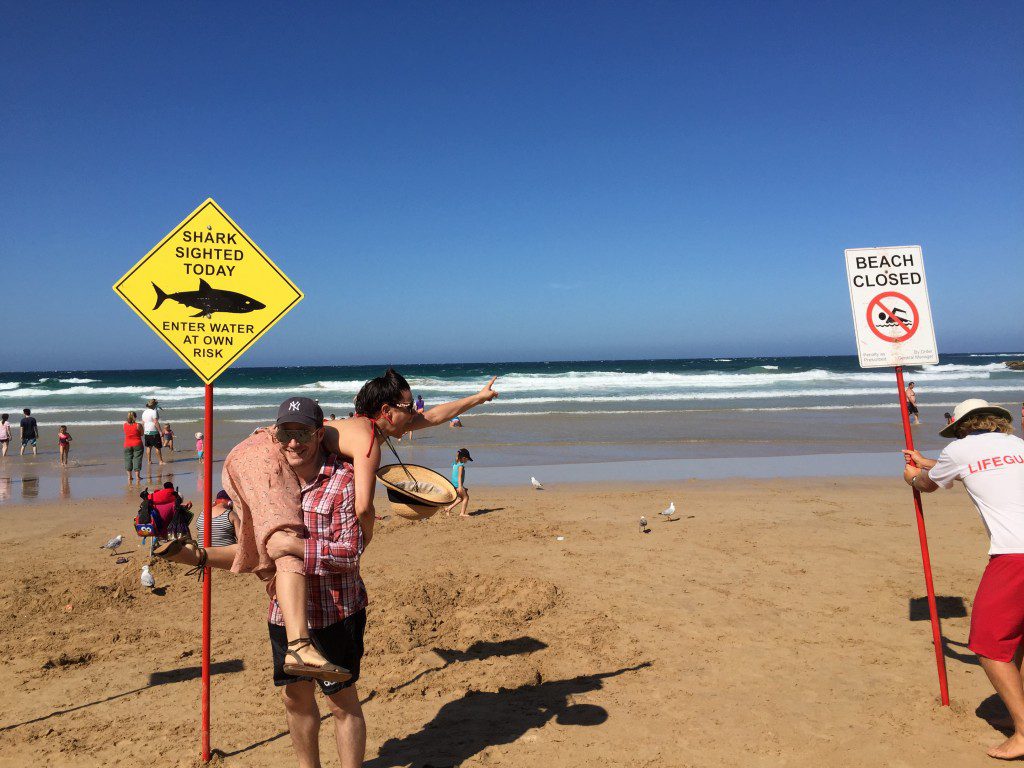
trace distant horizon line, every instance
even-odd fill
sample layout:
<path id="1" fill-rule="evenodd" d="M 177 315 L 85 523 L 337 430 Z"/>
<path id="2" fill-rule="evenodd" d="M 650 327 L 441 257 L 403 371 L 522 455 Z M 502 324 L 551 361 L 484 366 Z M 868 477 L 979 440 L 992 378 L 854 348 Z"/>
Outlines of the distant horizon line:
<path id="1" fill-rule="evenodd" d="M 857 358 L 856 353 L 840 354 L 762 355 L 753 356 L 745 355 L 710 357 L 603 358 L 543 360 L 504 360 L 457 362 L 452 361 L 438 362 L 409 362 L 342 364 L 325 364 L 321 363 L 278 365 L 242 365 L 232 366 L 228 371 L 242 369 L 252 371 L 297 368 L 349 368 L 423 366 L 476 366 L 520 364 L 525 365 L 545 365 L 569 363 L 664 362 L 758 360 L 767 359 L 820 358 Z M 164 367 L 142 368 L 114 368 L 42 369 L 15 371 L 0 371 L 0 376 L 43 373 L 108 373 L 131 372 L 164 372 L 171 370 L 191 371 L 183 364 L 180 369 Z M 940 352 L 940 358 L 944 355 L 973 355 L 982 356 L 1013 355 L 1017 353 L 997 352 Z M 924 367 L 911 365 L 906 368 Z M 1024 359 L 1024 351 L 1019 355 Z"/>

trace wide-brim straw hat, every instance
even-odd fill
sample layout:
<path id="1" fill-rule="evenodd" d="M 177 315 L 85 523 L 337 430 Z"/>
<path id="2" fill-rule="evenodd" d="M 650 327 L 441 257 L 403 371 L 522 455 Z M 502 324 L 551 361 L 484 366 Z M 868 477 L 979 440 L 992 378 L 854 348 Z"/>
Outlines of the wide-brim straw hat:
<path id="1" fill-rule="evenodd" d="M 989 404 L 985 399 L 973 398 L 962 402 L 955 407 L 953 414 L 953 421 L 940 431 L 940 435 L 947 438 L 955 438 L 957 429 L 964 420 L 971 416 L 981 414 L 990 414 L 1004 418 L 1012 422 L 1012 416 L 1008 410 L 999 406 Z"/>
<path id="2" fill-rule="evenodd" d="M 453 484 L 444 476 L 429 468 L 408 463 L 384 465 L 376 473 L 378 478 L 387 490 L 388 498 L 396 514 L 405 518 L 415 520 L 428 518 L 435 514 L 440 507 L 450 504 L 456 500 L 457 492 Z"/>

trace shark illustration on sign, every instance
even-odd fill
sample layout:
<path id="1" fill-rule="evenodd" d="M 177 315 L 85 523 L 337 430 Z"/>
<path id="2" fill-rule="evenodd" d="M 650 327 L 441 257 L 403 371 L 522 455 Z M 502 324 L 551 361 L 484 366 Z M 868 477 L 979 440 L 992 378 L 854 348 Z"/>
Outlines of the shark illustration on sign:
<path id="1" fill-rule="evenodd" d="M 212 288 L 204 279 L 200 278 L 198 291 L 185 291 L 169 294 L 165 292 L 154 283 L 152 285 L 156 292 L 156 303 L 153 310 L 157 310 L 167 298 L 178 302 L 187 307 L 199 310 L 193 317 L 210 317 L 214 312 L 237 313 L 246 313 L 266 308 L 264 304 L 243 294 L 232 291 Z"/>

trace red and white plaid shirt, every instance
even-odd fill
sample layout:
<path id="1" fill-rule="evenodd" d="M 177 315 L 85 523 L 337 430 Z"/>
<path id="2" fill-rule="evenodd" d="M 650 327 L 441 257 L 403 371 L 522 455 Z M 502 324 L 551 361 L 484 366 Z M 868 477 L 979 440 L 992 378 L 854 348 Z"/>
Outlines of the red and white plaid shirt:
<path id="1" fill-rule="evenodd" d="M 336 454 L 326 456 L 317 478 L 300 490 L 304 524 L 310 533 L 305 543 L 304 561 L 308 596 L 307 607 L 310 628 L 323 628 L 339 621 L 366 607 L 368 600 L 365 586 L 359 574 L 359 559 L 364 547 L 362 532 L 355 513 L 354 473 L 352 465 L 340 461 Z M 271 624 L 284 625 L 283 616 L 277 600 L 271 599 L 268 620 Z"/>

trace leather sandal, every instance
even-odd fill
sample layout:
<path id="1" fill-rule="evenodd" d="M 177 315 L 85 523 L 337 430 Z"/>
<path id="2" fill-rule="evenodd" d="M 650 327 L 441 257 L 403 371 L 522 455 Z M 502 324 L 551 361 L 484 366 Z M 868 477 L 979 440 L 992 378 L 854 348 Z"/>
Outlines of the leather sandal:
<path id="1" fill-rule="evenodd" d="M 294 658 L 296 662 L 287 662 L 283 665 L 283 669 L 286 674 L 304 677 L 310 677 L 330 682 L 347 682 L 352 676 L 348 670 L 338 665 L 326 661 L 321 665 L 312 665 L 302 660 L 298 653 L 302 648 L 313 645 L 308 637 L 304 637 L 288 642 L 285 656 Z"/>

